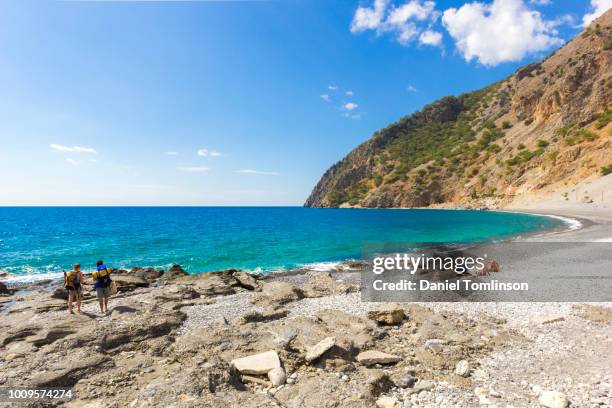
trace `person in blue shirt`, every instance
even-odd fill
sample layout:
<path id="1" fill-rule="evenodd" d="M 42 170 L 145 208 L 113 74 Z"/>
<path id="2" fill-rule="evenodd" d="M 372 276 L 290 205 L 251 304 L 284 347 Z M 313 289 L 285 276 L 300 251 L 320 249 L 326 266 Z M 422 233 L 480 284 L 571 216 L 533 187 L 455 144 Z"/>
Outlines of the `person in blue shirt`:
<path id="1" fill-rule="evenodd" d="M 96 263 L 96 268 L 97 270 L 93 272 L 92 276 L 94 281 L 94 287 L 99 302 L 101 313 L 108 313 L 108 299 L 110 296 L 110 286 L 112 281 L 110 275 L 110 271 L 104 264 L 103 260 L 98 260 Z"/>

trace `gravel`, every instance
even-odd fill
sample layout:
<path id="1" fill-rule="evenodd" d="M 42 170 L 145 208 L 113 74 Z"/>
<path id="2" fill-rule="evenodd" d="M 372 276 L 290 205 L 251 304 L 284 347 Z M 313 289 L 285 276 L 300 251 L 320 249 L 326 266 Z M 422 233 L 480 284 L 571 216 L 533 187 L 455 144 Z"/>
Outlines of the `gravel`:
<path id="1" fill-rule="evenodd" d="M 247 312 L 260 311 L 263 309 L 256 306 L 251 303 L 253 293 L 244 292 L 233 295 L 223 296 L 219 296 L 215 298 L 215 303 L 208 305 L 200 305 L 188 306 L 181 309 L 187 314 L 187 318 L 179 332 L 180 335 L 188 334 L 200 328 L 206 327 L 217 324 L 228 323 Z"/>
<path id="2" fill-rule="evenodd" d="M 389 394 L 401 401 L 403 407 L 453 407 L 476 406 L 489 404 L 493 406 L 539 407 L 538 395 L 542 390 L 559 391 L 565 394 L 573 406 L 580 407 L 612 406 L 612 352 L 612 325 L 588 321 L 579 315 L 579 310 L 571 303 L 420 303 L 434 310 L 459 313 L 471 319 L 494 318 L 504 320 L 506 327 L 523 335 L 527 341 L 516 342 L 482 358 L 477 362 L 471 378 L 475 389 L 466 389 L 444 382 L 436 382 L 432 390 L 415 393 L 410 389 L 397 388 Z M 183 335 L 198 328 L 233 320 L 246 312 L 260 309 L 251 303 L 252 293 L 241 293 L 236 295 L 217 297 L 215 304 L 191 306 L 183 308 L 188 317 L 182 329 Z M 379 307 L 380 303 L 362 302 L 360 293 L 303 299 L 286 305 L 290 311 L 287 320 L 299 316 L 312 317 L 322 310 L 332 309 L 363 317 L 369 311 Z M 545 324 L 541 322 L 549 316 L 554 316 L 558 321 Z M 596 305 L 611 307 L 611 303 L 597 303 Z"/>

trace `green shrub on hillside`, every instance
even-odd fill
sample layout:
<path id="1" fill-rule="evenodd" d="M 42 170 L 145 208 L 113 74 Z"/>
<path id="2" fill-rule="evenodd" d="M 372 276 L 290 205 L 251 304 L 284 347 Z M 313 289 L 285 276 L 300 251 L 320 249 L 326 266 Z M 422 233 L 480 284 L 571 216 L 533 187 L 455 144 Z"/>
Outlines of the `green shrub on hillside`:
<path id="1" fill-rule="evenodd" d="M 524 121 L 524 124 L 527 126 L 534 122 L 534 118 L 532 117 L 529 118 Z"/>
<path id="2" fill-rule="evenodd" d="M 501 151 L 501 147 L 498 144 L 494 143 L 490 145 L 489 144 L 488 150 L 493 153 L 497 153 Z"/>
<path id="3" fill-rule="evenodd" d="M 512 127 L 512 124 L 508 121 L 504 121 L 502 124 L 502 129 L 508 129 Z"/>
<path id="4" fill-rule="evenodd" d="M 556 135 L 564 137 L 567 135 L 574 126 L 573 124 L 569 124 L 567 125 L 557 129 L 555 132 Z"/>
<path id="5" fill-rule="evenodd" d="M 480 174 L 478 181 L 480 186 L 482 187 L 486 184 L 487 178 L 485 176 L 481 175 Z"/>
<path id="6" fill-rule="evenodd" d="M 543 153 L 543 149 L 538 149 L 534 151 L 527 150 L 523 150 L 519 153 L 510 159 L 506 160 L 506 164 L 511 167 L 514 166 L 523 164 L 529 161 L 533 158 L 539 156 Z"/>
<path id="7" fill-rule="evenodd" d="M 612 110 L 607 110 L 603 112 L 597 114 L 597 119 L 595 123 L 595 127 L 598 129 L 602 129 L 603 128 L 611 121 L 612 121 Z"/>
<path id="8" fill-rule="evenodd" d="M 587 27 L 583 33 L 581 35 L 582 38 L 588 38 L 591 36 L 598 36 L 602 35 L 602 31 L 600 26 L 598 25 L 597 24 L 595 28 L 589 27 Z"/>
<path id="9" fill-rule="evenodd" d="M 609 165 L 601 167 L 601 172 L 603 176 L 607 175 L 612 174 L 612 164 L 609 164 Z"/>
<path id="10" fill-rule="evenodd" d="M 338 206 L 347 201 L 348 196 L 347 195 L 343 190 L 334 190 L 327 194 L 327 199 L 331 206 L 337 207 Z"/>
<path id="11" fill-rule="evenodd" d="M 376 186 L 379 187 L 383 182 L 383 177 L 381 175 L 377 174 L 373 176 L 373 179 Z"/>
<path id="12" fill-rule="evenodd" d="M 486 149 L 490 144 L 490 143 L 503 137 L 504 135 L 503 131 L 497 128 L 493 128 L 491 129 L 487 128 L 483 133 L 477 144 L 479 150 Z"/>
<path id="13" fill-rule="evenodd" d="M 545 147 L 549 146 L 549 142 L 544 140 L 540 140 L 542 139 L 538 140 L 537 145 L 540 148 L 547 148 Z"/>
<path id="14" fill-rule="evenodd" d="M 403 174 L 397 171 L 395 171 L 390 174 L 384 179 L 384 182 L 388 184 L 392 184 L 399 180 L 403 177 Z"/>
<path id="15" fill-rule="evenodd" d="M 593 132 L 586 129 L 580 129 L 580 130 L 573 132 L 566 136 L 565 141 L 566 145 L 572 146 L 583 142 L 596 140 L 597 136 L 598 135 Z"/>

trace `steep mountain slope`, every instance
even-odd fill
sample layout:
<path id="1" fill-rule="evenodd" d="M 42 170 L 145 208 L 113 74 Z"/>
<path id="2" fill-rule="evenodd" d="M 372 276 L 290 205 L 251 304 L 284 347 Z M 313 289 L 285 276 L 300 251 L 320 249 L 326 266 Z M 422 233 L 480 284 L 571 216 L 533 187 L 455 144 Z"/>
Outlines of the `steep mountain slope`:
<path id="1" fill-rule="evenodd" d="M 371 139 L 359 146 L 330 168 L 315 187 L 304 205 L 312 207 L 406 207 L 441 205 L 452 206 L 507 206 L 519 198 L 542 191 L 556 191 L 575 184 L 589 177 L 598 177 L 606 173 L 604 166 L 612 165 L 612 134 L 610 97 L 612 93 L 612 10 L 609 10 L 578 36 L 541 62 L 527 65 L 508 78 L 481 90 L 454 97 L 446 97 L 391 125 L 374 133 Z"/>

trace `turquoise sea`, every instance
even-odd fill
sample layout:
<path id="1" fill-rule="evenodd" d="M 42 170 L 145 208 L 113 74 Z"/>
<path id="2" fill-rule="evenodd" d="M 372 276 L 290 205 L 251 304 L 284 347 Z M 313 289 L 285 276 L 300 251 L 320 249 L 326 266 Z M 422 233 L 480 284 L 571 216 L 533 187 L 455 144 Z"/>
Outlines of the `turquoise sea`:
<path id="1" fill-rule="evenodd" d="M 309 265 L 317 269 L 324 269 L 336 262 L 359 258 L 363 244 L 386 242 L 466 242 L 495 240 L 564 226 L 559 219 L 522 214 L 483 211 L 374 209 L 315 209 L 294 207 L 12 207 L 1 207 L 0 212 L 0 271 L 9 272 L 9 280 L 34 280 L 61 276 L 61 271 L 78 262 L 87 270 L 93 269 L 97 259 L 102 258 L 109 267 L 155 266 L 164 267 L 178 262 L 191 274 L 233 267 L 266 273 Z"/>

